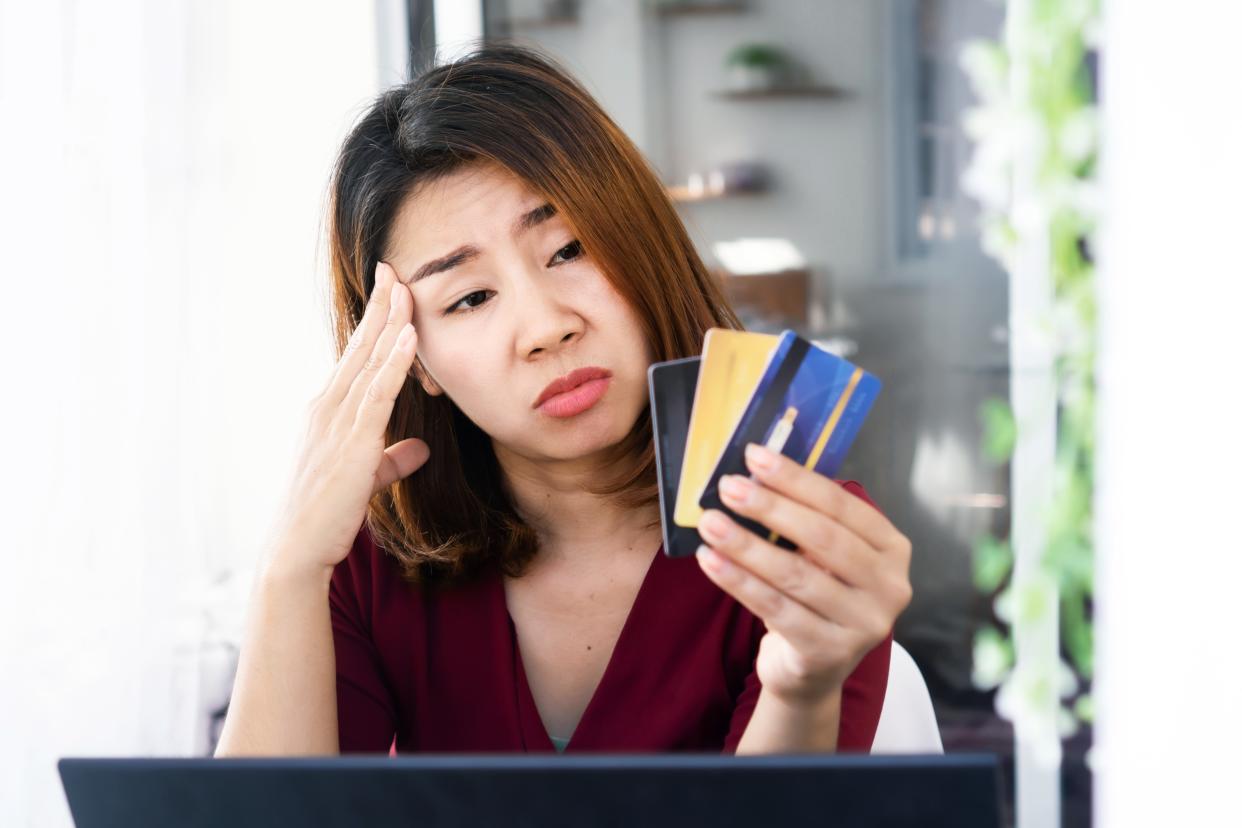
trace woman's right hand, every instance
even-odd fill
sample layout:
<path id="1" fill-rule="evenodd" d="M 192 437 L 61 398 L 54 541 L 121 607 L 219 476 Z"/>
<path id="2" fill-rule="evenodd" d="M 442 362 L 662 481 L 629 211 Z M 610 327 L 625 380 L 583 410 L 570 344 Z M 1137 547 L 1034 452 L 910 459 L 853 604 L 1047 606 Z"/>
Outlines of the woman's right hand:
<path id="1" fill-rule="evenodd" d="M 388 264 L 381 262 L 376 267 L 375 287 L 362 317 L 324 390 L 308 404 L 305 434 L 283 508 L 272 532 L 268 566 L 288 571 L 328 575 L 348 554 L 365 519 L 369 501 L 375 493 L 419 469 L 429 457 L 429 446 L 421 439 L 409 438 L 386 447 L 386 432 L 396 398 L 408 378 L 417 345 L 417 335 L 412 324 L 413 296 Z"/>

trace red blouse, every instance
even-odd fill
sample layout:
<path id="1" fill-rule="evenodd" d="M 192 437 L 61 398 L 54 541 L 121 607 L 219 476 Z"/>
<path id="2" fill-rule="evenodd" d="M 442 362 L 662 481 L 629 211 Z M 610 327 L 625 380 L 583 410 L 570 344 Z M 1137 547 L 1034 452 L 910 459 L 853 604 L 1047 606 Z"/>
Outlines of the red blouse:
<path id="1" fill-rule="evenodd" d="M 336 567 L 330 582 L 330 606 L 335 648 L 340 752 L 390 752 L 417 752 L 555 752 L 528 687 L 500 573 L 450 588 L 423 590 L 402 580 L 393 558 L 377 549 L 364 525 L 347 557 Z M 706 577 L 694 558 L 670 558 L 657 549 L 600 681 L 564 751 L 735 752 L 762 688 L 754 667 L 764 623 Z M 881 711 L 889 667 L 891 635 L 864 657 L 844 685 L 838 742 L 839 751 L 869 751 Z M 859 483 L 842 483 L 851 492 L 871 502 Z"/>

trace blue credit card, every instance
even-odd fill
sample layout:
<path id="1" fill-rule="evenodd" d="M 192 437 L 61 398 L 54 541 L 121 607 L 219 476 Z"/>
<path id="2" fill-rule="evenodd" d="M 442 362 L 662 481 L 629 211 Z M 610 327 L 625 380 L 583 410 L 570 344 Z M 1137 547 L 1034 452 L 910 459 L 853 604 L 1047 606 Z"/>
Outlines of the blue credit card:
<path id="1" fill-rule="evenodd" d="M 744 460 L 745 446 L 750 443 L 765 445 L 828 477 L 835 475 L 882 386 L 878 379 L 844 359 L 815 346 L 792 331 L 784 331 L 735 429 L 727 442 L 699 500 L 701 508 L 723 510 L 738 523 L 784 548 L 793 550 L 796 546 L 756 521 L 737 515 L 722 502 L 717 485 L 724 474 L 750 475 Z"/>

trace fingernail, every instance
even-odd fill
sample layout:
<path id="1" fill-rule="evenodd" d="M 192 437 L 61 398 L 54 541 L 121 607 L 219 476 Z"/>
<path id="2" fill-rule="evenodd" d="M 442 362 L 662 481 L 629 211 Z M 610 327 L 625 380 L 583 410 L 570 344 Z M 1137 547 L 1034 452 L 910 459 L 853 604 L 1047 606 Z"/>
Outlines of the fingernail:
<path id="1" fill-rule="evenodd" d="M 721 557 L 707 546 L 701 545 L 696 549 L 696 556 L 703 564 L 707 568 L 715 572 L 722 572 L 725 567 L 725 563 Z"/>
<path id="2" fill-rule="evenodd" d="M 404 290 L 404 286 L 399 284 L 394 284 L 390 292 L 390 318 L 395 318 L 397 314 L 400 298 L 400 292 Z"/>
<path id="3" fill-rule="evenodd" d="M 746 446 L 745 453 L 745 457 L 749 466 L 756 471 L 764 472 L 772 470 L 776 463 L 776 457 L 770 450 L 759 444 L 751 443 Z"/>
<path id="4" fill-rule="evenodd" d="M 710 540 L 721 542 L 727 540 L 732 531 L 732 527 L 727 519 L 721 513 L 714 511 L 707 511 L 702 517 L 699 527 L 704 535 Z"/>
<path id="5" fill-rule="evenodd" d="M 414 335 L 414 329 L 412 325 L 408 323 L 403 327 L 397 341 L 397 346 L 405 351 L 408 347 Z"/>
<path id="6" fill-rule="evenodd" d="M 719 487 L 721 494 L 725 497 L 742 505 L 748 501 L 753 491 L 753 484 L 746 478 L 736 475 L 727 475 L 720 479 Z"/>

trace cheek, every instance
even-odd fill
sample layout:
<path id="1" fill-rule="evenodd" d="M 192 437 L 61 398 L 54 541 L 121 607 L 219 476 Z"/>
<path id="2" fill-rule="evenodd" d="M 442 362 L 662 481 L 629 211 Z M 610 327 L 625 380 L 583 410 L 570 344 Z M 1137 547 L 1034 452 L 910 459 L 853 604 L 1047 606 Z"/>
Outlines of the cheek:
<path id="1" fill-rule="evenodd" d="M 443 336 L 436 337 L 433 331 L 428 337 L 429 342 L 419 347 L 419 356 L 422 363 L 445 392 L 455 400 L 471 399 L 478 395 L 476 389 L 485 384 L 485 378 L 489 371 L 486 361 L 486 351 L 481 347 L 465 347 L 455 342 L 446 342 Z"/>
<path id="2" fill-rule="evenodd" d="M 624 298 L 608 285 L 607 306 L 610 314 L 609 325 L 624 338 L 624 344 L 628 352 L 641 355 L 645 365 L 654 360 L 654 350 L 646 339 L 644 320 L 627 302 Z"/>
<path id="3" fill-rule="evenodd" d="M 642 337 L 641 321 L 624 297 L 614 287 L 603 274 L 595 268 L 591 268 L 589 274 L 585 274 L 575 287 L 576 300 L 579 306 L 589 310 L 590 315 L 595 318 L 604 330 L 617 330 L 624 329 L 627 337 Z"/>
<path id="4" fill-rule="evenodd" d="M 513 386 L 496 378 L 505 376 L 506 368 L 499 361 L 497 344 L 480 338 L 477 333 L 469 337 L 453 337 L 439 330 L 429 333 L 426 345 L 419 350 L 420 360 L 443 391 L 465 415 L 489 433 L 498 428 L 512 416 L 515 404 Z"/>

